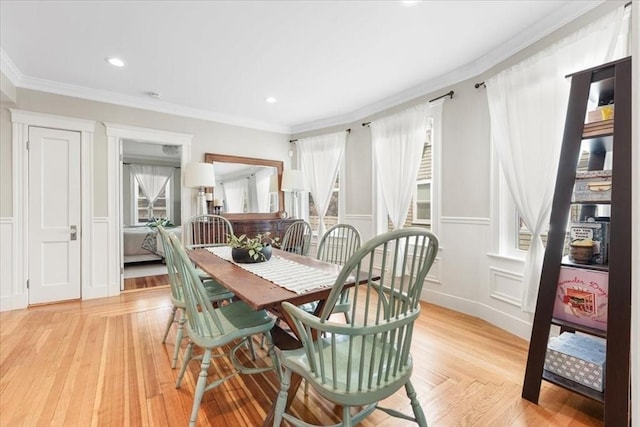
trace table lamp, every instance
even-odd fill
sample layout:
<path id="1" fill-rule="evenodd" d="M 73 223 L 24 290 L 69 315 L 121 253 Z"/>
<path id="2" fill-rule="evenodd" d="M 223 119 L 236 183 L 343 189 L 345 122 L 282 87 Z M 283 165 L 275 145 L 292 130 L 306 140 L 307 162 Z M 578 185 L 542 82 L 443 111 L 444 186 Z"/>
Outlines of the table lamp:
<path id="1" fill-rule="evenodd" d="M 298 203 L 297 196 L 298 192 L 307 190 L 306 189 L 304 173 L 300 170 L 284 170 L 282 174 L 282 182 L 281 187 L 282 191 L 289 192 L 293 193 L 293 218 L 299 218 L 298 209 Z"/>
<path id="2" fill-rule="evenodd" d="M 198 188 L 197 201 L 197 215 L 204 215 L 208 213 L 206 204 L 205 187 L 215 187 L 215 175 L 213 163 L 199 163 L 193 162 L 186 164 L 185 173 L 184 186 L 192 188 Z"/>

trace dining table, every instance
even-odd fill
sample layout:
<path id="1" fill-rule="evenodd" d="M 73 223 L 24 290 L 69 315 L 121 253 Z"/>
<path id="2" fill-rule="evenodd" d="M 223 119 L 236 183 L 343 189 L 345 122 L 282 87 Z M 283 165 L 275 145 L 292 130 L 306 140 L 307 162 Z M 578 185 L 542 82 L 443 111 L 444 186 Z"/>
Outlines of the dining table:
<path id="1" fill-rule="evenodd" d="M 273 248 L 271 259 L 265 262 L 253 264 L 238 264 L 231 259 L 231 247 L 219 247 L 195 249 L 188 252 L 189 257 L 195 265 L 219 283 L 234 293 L 236 298 L 244 302 L 255 310 L 266 310 L 274 314 L 286 324 L 288 331 L 276 324 L 272 331 L 273 343 L 279 348 L 284 350 L 302 347 L 291 318 L 281 305 L 285 301 L 298 306 L 317 301 L 315 312 L 316 316 L 321 312 L 329 295 L 332 286 L 341 269 L 339 265 L 324 262 L 308 256 L 299 255 Z M 293 374 L 288 395 L 287 408 L 291 405 L 302 379 L 299 375 Z M 262 426 L 270 426 L 274 420 L 275 400 Z M 346 283 L 346 287 L 355 287 L 355 283 Z"/>

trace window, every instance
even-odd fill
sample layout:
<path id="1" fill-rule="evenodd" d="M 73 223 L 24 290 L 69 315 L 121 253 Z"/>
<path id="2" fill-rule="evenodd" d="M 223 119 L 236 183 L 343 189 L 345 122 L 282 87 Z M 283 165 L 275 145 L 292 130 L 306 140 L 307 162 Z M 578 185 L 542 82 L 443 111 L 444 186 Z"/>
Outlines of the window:
<path id="1" fill-rule="evenodd" d="M 518 214 L 517 216 L 518 228 L 518 232 L 515 243 L 517 249 L 523 251 L 527 251 L 529 248 L 531 240 L 531 234 Z M 589 152 L 585 150 L 583 150 L 580 155 L 576 171 L 584 171 L 588 170 Z M 569 227 L 572 222 L 576 222 L 580 220 L 581 208 L 579 205 L 572 205 L 570 211 L 570 215 L 568 219 L 567 227 Z M 569 230 L 567 230 L 567 237 L 565 241 L 564 255 L 568 254 L 569 246 Z M 542 233 L 541 237 L 543 244 L 546 248 L 547 238 L 547 230 Z"/>
<path id="2" fill-rule="evenodd" d="M 432 162 L 431 130 L 427 130 L 423 153 L 416 183 L 416 186 L 404 227 L 418 226 L 430 228 L 431 222 L 432 198 L 431 194 Z M 393 227 L 389 219 L 389 230 Z"/>
<path id="3" fill-rule="evenodd" d="M 161 191 L 160 194 L 153 205 L 153 211 L 151 217 L 149 210 L 149 201 L 145 196 L 138 182 L 134 179 L 132 180 L 134 189 L 133 194 L 134 200 L 132 205 L 136 207 L 134 210 L 134 223 L 138 225 L 142 225 L 150 222 L 152 218 L 171 218 L 171 195 L 170 190 L 172 179 L 168 180 L 165 186 Z"/>
<path id="4" fill-rule="evenodd" d="M 432 167 L 432 155 L 431 130 L 427 130 L 424 148 L 416 184 L 416 190 L 413 198 L 411 210 L 411 225 L 416 226 L 416 225 L 431 226 L 432 193 L 431 189 Z"/>
<path id="5" fill-rule="evenodd" d="M 334 184 L 332 193 L 324 220 L 325 230 L 339 222 L 339 211 L 340 179 L 339 175 Z M 311 192 L 308 193 L 309 221 L 313 231 L 317 234 L 319 226 L 319 217 Z"/>
<path id="6" fill-rule="evenodd" d="M 413 202 L 413 224 L 422 224 L 429 225 L 431 221 L 431 184 L 430 180 L 421 180 L 417 182 L 417 187 Z"/>
<path id="7" fill-rule="evenodd" d="M 415 185 L 414 195 L 409 205 L 409 210 L 403 227 L 424 227 L 437 234 L 439 230 L 440 216 L 440 175 L 442 132 L 442 119 L 444 99 L 440 99 L 429 104 L 427 128 L 421 162 Z M 380 188 L 378 186 L 376 197 L 375 213 L 376 219 L 375 229 L 378 234 L 394 228 L 389 218 Z"/>

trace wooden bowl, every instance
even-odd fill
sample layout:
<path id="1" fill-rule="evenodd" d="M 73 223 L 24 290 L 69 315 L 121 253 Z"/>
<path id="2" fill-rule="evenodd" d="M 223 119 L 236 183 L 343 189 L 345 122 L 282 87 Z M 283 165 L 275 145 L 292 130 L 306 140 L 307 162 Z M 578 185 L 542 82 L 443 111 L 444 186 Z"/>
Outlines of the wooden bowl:
<path id="1" fill-rule="evenodd" d="M 569 251 L 570 257 L 574 262 L 583 264 L 587 264 L 591 262 L 593 255 L 594 250 L 593 245 L 589 246 L 581 245 L 574 245 L 572 244 Z"/>

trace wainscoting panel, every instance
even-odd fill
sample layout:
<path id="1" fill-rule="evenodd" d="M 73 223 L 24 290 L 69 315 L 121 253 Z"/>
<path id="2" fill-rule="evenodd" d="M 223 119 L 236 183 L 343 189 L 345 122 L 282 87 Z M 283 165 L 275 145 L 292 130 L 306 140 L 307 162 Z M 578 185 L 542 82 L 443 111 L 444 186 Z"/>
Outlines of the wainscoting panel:
<path id="1" fill-rule="evenodd" d="M 490 296 L 495 299 L 502 301 L 515 306 L 521 309 L 522 279 L 522 274 L 518 274 L 505 270 L 500 269 L 493 267 L 489 267 L 489 286 Z"/>
<path id="2" fill-rule="evenodd" d="M 18 276 L 18 267 L 17 263 L 19 258 L 15 257 L 16 249 L 14 246 L 15 240 L 13 218 L 0 218 L 0 311 L 14 310 L 17 308 L 23 308 L 27 306 L 27 295 L 25 291 L 26 283 L 20 283 Z"/>
<path id="3" fill-rule="evenodd" d="M 92 237 L 91 260 L 90 266 L 91 272 L 89 283 L 83 283 L 82 298 L 87 299 L 98 298 L 110 296 L 109 289 L 109 267 L 111 258 L 115 255 L 109 243 L 109 219 L 105 217 L 94 217 L 92 220 Z"/>

